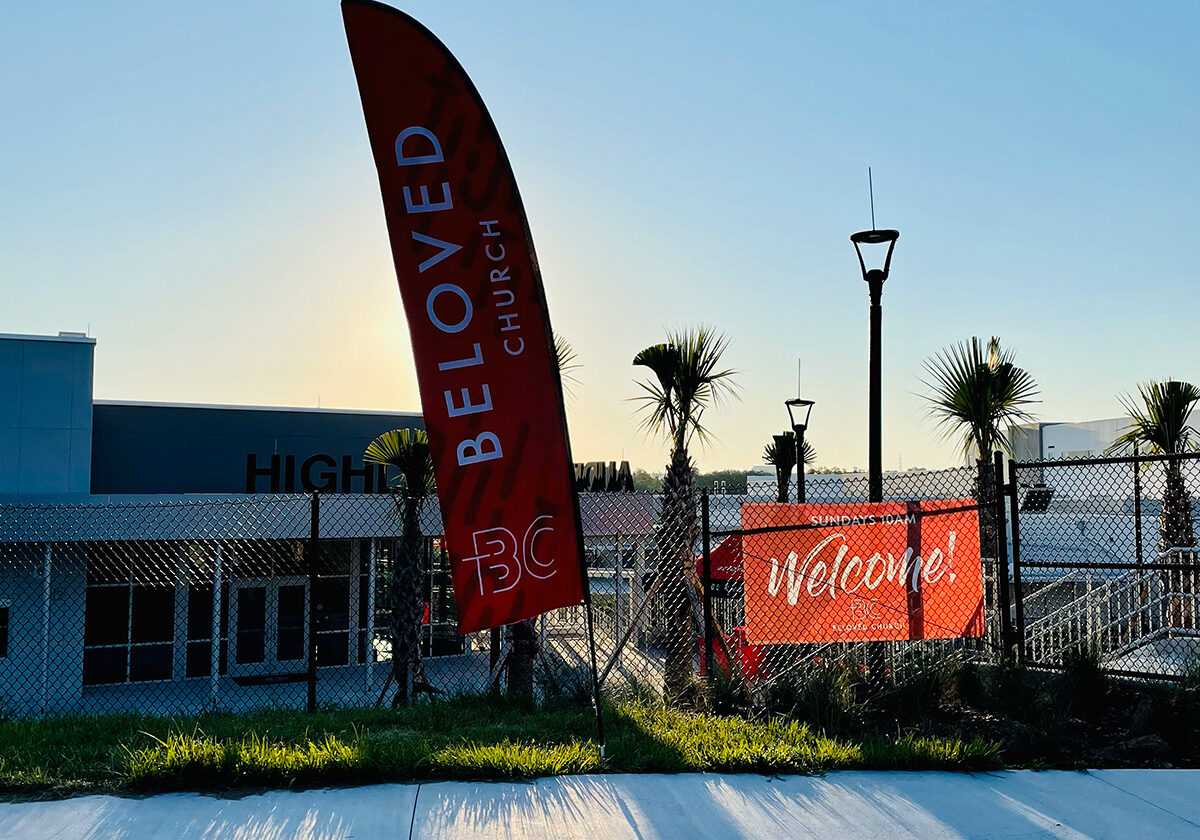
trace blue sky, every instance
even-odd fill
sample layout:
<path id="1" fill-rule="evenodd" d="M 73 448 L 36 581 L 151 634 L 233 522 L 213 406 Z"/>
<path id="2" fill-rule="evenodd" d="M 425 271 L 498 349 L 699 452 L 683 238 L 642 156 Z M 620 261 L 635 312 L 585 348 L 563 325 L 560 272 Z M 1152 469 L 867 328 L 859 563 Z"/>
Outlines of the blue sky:
<path id="1" fill-rule="evenodd" d="M 701 468 L 751 467 L 771 435 L 787 425 L 782 400 L 794 394 L 796 357 L 803 356 L 806 395 L 817 400 L 809 433 L 824 465 L 866 463 L 866 294 L 847 235 L 870 226 L 865 167 L 874 167 L 877 222 L 902 231 L 884 298 L 884 467 L 949 464 L 959 458 L 924 415 L 921 361 L 952 340 L 998 334 L 1040 382 L 1044 420 L 1091 419 L 1120 413 L 1116 397 L 1150 376 L 1200 380 L 1196 231 L 1200 221 L 1200 6 L 1194 3 L 773 4 L 446 2 L 403 5 L 442 38 L 471 73 L 501 130 L 527 206 L 556 330 L 571 339 L 583 365 L 569 410 L 576 457 L 661 467 L 666 447 L 636 430 L 632 356 L 669 327 L 707 321 L 730 335 L 729 363 L 740 371 L 741 399 L 709 415 L 718 443 L 698 453 Z M 98 340 L 95 393 L 102 398 L 414 409 L 419 401 L 358 97 L 335 2 L 137 2 L 21 4 L 7 10 L 0 40 L 0 333 L 89 329 Z"/>

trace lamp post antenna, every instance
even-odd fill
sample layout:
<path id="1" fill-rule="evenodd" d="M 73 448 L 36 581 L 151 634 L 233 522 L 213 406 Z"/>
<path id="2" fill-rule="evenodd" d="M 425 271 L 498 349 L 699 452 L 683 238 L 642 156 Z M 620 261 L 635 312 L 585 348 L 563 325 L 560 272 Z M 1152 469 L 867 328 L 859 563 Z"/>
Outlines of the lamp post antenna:
<path id="1" fill-rule="evenodd" d="M 871 220 L 871 225 L 873 231 L 875 228 L 875 221 L 873 195 L 873 182 L 871 168 L 869 165 L 868 169 L 869 189 L 870 198 Z"/>

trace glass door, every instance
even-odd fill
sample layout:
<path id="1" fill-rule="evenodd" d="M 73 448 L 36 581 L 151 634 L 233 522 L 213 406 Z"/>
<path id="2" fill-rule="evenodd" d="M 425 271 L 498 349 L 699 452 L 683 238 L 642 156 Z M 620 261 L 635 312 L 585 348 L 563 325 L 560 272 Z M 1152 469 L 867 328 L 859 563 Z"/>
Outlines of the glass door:
<path id="1" fill-rule="evenodd" d="M 303 670 L 307 664 L 307 646 L 306 617 L 308 608 L 307 587 L 306 582 L 298 583 L 281 583 L 278 587 L 276 618 L 276 632 L 274 650 L 276 662 L 292 671 Z"/>
<path id="2" fill-rule="evenodd" d="M 266 652 L 266 596 L 268 588 L 266 584 L 241 582 L 233 584 L 231 609 L 234 629 L 231 651 L 234 660 L 229 669 L 231 673 L 240 674 L 269 672 L 265 666 Z"/>
<path id="3" fill-rule="evenodd" d="M 302 672 L 307 666 L 308 639 L 306 625 L 308 606 L 308 588 L 305 578 L 273 578 L 269 579 L 240 579 L 231 583 L 230 604 L 231 633 L 228 670 L 232 676 L 269 675 Z"/>

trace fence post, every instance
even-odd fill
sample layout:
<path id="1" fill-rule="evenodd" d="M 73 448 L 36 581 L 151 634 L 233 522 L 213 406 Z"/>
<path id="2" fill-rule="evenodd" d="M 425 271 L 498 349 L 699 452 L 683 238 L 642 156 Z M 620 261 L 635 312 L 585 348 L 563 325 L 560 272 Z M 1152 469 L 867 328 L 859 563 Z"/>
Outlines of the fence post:
<path id="1" fill-rule="evenodd" d="M 367 591 L 367 603 L 360 608 L 366 609 L 365 634 L 366 640 L 364 654 L 367 678 L 367 684 L 372 687 L 376 671 L 375 667 L 375 627 L 377 568 L 378 556 L 376 538 L 371 538 L 368 542 Z"/>
<path id="2" fill-rule="evenodd" d="M 219 700 L 220 665 L 222 660 L 221 651 L 221 622 L 223 591 L 223 564 L 224 560 L 222 545 L 218 542 L 214 551 L 213 600 L 211 614 L 210 684 L 210 708 L 216 710 Z"/>
<path id="3" fill-rule="evenodd" d="M 993 505 L 995 550 L 999 584 L 1001 605 L 1000 615 L 1001 623 L 1002 654 L 1006 661 L 1011 654 L 1013 642 L 1013 633 L 1011 611 L 1011 595 L 1009 583 L 1008 555 L 1003 486 L 1003 454 L 997 450 L 993 455 L 993 498 L 986 500 Z M 981 472 L 984 465 L 981 461 Z"/>
<path id="4" fill-rule="evenodd" d="M 308 629 L 307 710 L 310 714 L 316 711 L 317 654 L 316 628 L 317 624 L 317 602 L 316 595 L 318 560 L 320 533 L 320 505 L 319 494 L 314 491 L 311 496 L 308 577 Z"/>
<path id="5" fill-rule="evenodd" d="M 40 691 L 39 714 L 44 717 L 47 713 L 49 698 L 49 656 L 52 596 L 52 546 L 49 542 L 44 547 L 42 586 L 42 611 L 40 663 Z"/>
<path id="6" fill-rule="evenodd" d="M 1020 540 L 1018 484 L 1017 479 L 1017 462 L 1013 459 L 1009 459 L 1009 480 L 1007 484 L 1012 534 L 1012 553 L 1011 557 L 1013 578 L 1012 582 L 1015 612 L 1015 626 L 1013 630 L 1016 638 L 1018 665 L 1025 666 L 1026 660 L 1025 627 L 1022 578 L 1020 555 Z"/>
<path id="7" fill-rule="evenodd" d="M 711 548 L 709 498 L 708 488 L 702 490 L 701 502 L 702 536 L 703 555 L 702 566 L 704 629 L 704 659 L 708 684 L 712 686 L 715 674 L 712 601 L 711 584 Z"/>
<path id="8" fill-rule="evenodd" d="M 1148 596 L 1145 583 L 1143 567 L 1144 562 L 1143 553 L 1143 537 L 1141 515 L 1141 484 L 1140 477 L 1141 465 L 1139 447 L 1135 446 L 1133 453 L 1133 502 L 1135 525 L 1135 563 L 1137 567 L 1138 591 L 1139 608 L 1137 612 L 1136 628 L 1135 632 L 1139 638 L 1151 630 L 1147 620 L 1146 607 Z"/>

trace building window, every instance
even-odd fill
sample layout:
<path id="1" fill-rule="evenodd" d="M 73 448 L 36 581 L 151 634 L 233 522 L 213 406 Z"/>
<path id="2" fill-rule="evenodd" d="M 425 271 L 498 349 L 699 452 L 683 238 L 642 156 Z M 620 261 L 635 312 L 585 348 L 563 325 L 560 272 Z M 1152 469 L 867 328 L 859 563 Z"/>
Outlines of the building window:
<path id="1" fill-rule="evenodd" d="M 85 598 L 83 683 L 87 685 L 168 680 L 173 677 L 175 625 L 175 549 L 171 543 L 137 542 L 114 542 L 94 545 L 89 551 L 87 561 L 87 584 Z"/>
<path id="2" fill-rule="evenodd" d="M 9 622 L 9 605 L 6 603 L 0 603 L 0 658 L 7 658 L 8 650 Z"/>
<path id="3" fill-rule="evenodd" d="M 84 686 L 211 677 L 214 661 L 220 675 L 302 671 L 308 659 L 308 609 L 311 598 L 316 606 L 315 638 L 320 666 L 346 665 L 362 655 L 365 605 L 360 603 L 367 541 L 331 540 L 322 543 L 311 594 L 306 543 L 292 540 L 226 540 L 216 541 L 139 541 L 90 543 L 86 563 L 83 675 Z"/>

